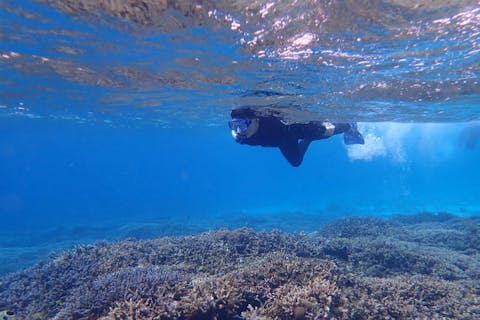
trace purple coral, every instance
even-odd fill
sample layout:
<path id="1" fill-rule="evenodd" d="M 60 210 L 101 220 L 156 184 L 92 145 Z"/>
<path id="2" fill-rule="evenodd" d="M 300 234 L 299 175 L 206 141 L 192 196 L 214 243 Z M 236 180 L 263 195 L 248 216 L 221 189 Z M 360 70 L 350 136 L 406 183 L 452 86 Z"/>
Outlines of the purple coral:
<path id="1" fill-rule="evenodd" d="M 74 290 L 65 306 L 57 315 L 54 319 L 95 319 L 99 316 L 104 314 L 117 301 L 126 301 L 155 296 L 159 287 L 167 283 L 172 284 L 184 278 L 180 273 L 170 270 L 169 268 L 156 266 L 150 266 L 146 267 L 133 267 L 122 269 L 112 273 L 101 276 L 93 281 L 85 284 L 79 287 Z"/>

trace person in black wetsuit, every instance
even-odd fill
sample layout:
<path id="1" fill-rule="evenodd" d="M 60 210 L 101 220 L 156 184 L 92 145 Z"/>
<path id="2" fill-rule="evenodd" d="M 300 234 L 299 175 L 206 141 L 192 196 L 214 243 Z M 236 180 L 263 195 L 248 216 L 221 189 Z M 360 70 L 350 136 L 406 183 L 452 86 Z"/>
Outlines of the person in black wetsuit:
<path id="1" fill-rule="evenodd" d="M 298 167 L 302 162 L 305 154 L 311 142 L 315 140 L 326 139 L 334 135 L 344 133 L 344 142 L 347 144 L 364 144 L 364 138 L 358 131 L 355 123 L 334 123 L 323 121 L 289 122 L 278 109 L 270 108 L 261 108 L 242 107 L 231 111 L 232 120 L 229 121 L 229 126 L 233 137 L 238 143 L 255 146 L 274 147 L 279 147 L 283 155 L 293 167 Z"/>

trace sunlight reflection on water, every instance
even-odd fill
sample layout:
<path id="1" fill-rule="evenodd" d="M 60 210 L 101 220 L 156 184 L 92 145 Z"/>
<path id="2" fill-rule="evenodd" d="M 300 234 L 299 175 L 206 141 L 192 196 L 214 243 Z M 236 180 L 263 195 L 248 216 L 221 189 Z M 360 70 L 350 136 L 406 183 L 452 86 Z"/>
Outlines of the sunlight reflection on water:
<path id="1" fill-rule="evenodd" d="M 119 121 L 144 121 L 161 125 L 174 122 L 205 122 L 223 125 L 230 108 L 242 105 L 276 105 L 321 114 L 325 119 L 369 121 L 468 121 L 480 118 L 477 108 L 480 91 L 477 75 L 480 71 L 480 9 L 475 1 L 446 1 L 418 6 L 408 1 L 302 1 L 208 2 L 201 4 L 180 1 L 173 4 L 144 0 L 134 4 L 100 1 L 96 2 L 43 0 L 38 2 L 24 0 L 3 2 L 0 6 L 0 37 L 4 45 L 0 48 L 1 100 L 3 116 L 24 116 L 79 118 L 102 118 L 104 114 Z M 19 108 L 20 102 L 29 107 L 27 113 Z"/>

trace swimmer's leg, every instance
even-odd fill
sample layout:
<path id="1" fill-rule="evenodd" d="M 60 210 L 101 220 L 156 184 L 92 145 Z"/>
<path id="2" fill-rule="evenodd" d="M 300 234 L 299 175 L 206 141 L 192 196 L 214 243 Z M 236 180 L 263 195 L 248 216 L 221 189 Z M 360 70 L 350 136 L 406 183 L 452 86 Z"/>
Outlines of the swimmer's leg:
<path id="1" fill-rule="evenodd" d="M 326 139 L 334 135 L 340 134 L 344 133 L 344 140 L 345 144 L 349 145 L 354 144 L 364 144 L 364 139 L 361 133 L 358 131 L 356 123 L 341 123 L 319 122 L 311 122 L 303 125 L 302 130 L 297 130 L 299 138 L 314 140 Z"/>
<path id="2" fill-rule="evenodd" d="M 312 122 L 305 123 L 293 124 L 289 126 L 289 132 L 298 139 L 319 140 L 325 139 L 329 138 L 334 135 L 344 133 L 350 130 L 353 127 L 348 123 L 334 123 L 323 121 L 324 122 L 316 121 L 310 121 Z"/>
<path id="3" fill-rule="evenodd" d="M 305 154 L 311 142 L 311 140 L 304 139 L 299 142 L 296 140 L 292 140 L 285 144 L 279 147 L 283 155 L 288 161 L 292 166 L 297 167 L 302 163 Z"/>
<path id="4" fill-rule="evenodd" d="M 335 123 L 331 125 L 335 126 L 334 127 L 333 135 L 344 133 L 349 131 L 352 129 L 352 125 L 349 123 Z"/>

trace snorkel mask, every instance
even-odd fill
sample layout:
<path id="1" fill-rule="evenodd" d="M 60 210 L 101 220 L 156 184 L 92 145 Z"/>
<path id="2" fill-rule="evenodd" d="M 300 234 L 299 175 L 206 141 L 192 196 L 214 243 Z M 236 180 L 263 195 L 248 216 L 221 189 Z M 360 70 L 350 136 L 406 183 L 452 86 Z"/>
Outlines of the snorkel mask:
<path id="1" fill-rule="evenodd" d="M 229 126 L 231 130 L 231 133 L 234 139 L 239 141 L 244 140 L 250 137 L 257 132 L 259 124 L 259 119 L 255 119 L 235 118 L 229 121 Z"/>

